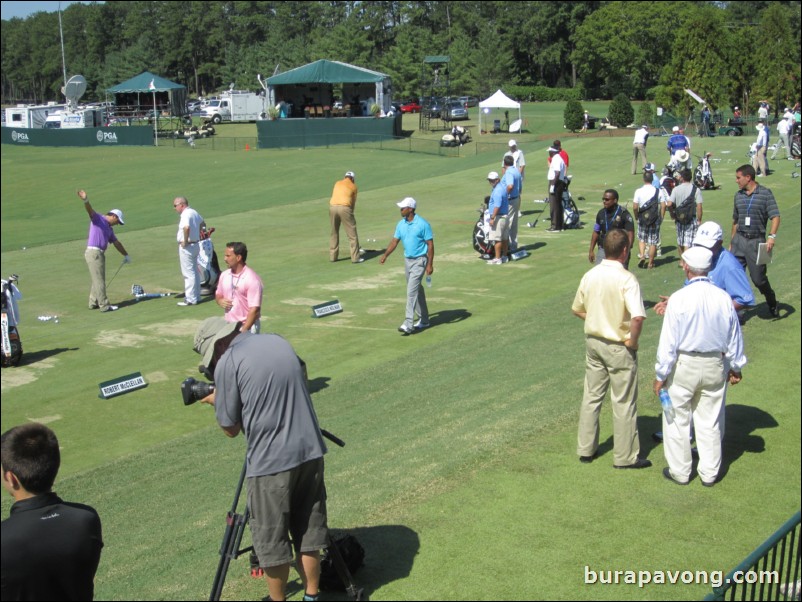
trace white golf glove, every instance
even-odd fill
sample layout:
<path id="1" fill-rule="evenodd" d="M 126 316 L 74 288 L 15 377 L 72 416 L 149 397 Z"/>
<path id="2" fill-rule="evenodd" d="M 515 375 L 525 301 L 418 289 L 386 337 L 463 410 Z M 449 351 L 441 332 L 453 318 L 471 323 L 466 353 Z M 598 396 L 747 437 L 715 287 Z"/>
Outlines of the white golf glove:
<path id="1" fill-rule="evenodd" d="M 123 263 L 131 263 L 132 261 L 130 255 L 125 255 L 124 258 Z"/>

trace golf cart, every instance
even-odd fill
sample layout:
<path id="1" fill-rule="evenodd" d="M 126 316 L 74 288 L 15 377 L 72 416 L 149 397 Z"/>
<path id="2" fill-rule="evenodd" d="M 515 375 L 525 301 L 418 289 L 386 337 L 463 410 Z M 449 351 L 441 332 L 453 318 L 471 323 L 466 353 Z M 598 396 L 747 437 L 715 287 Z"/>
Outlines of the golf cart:
<path id="1" fill-rule="evenodd" d="M 718 133 L 720 135 L 733 136 L 742 136 L 744 133 L 744 128 L 747 124 L 741 120 L 729 119 L 726 125 L 719 126 Z"/>

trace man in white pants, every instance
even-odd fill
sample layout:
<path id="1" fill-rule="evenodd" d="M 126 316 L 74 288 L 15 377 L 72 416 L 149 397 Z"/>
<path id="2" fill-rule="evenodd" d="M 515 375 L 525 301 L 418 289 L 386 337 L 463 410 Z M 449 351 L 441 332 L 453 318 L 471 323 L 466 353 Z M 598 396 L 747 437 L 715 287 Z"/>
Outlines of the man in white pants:
<path id="1" fill-rule="evenodd" d="M 176 197 L 173 202 L 173 207 L 179 213 L 180 218 L 177 236 L 179 260 L 184 282 L 185 299 L 177 304 L 181 306 L 193 306 L 198 304 L 200 296 L 200 275 L 197 265 L 200 248 L 199 242 L 201 229 L 206 224 L 198 212 L 191 208 L 185 197 Z"/>
<path id="2" fill-rule="evenodd" d="M 690 481 L 692 466 L 690 431 L 693 422 L 699 457 L 697 471 L 703 486 L 712 487 L 718 478 L 721 464 L 724 423 L 724 402 L 727 383 L 734 385 L 742 380 L 741 371 L 747 360 L 743 350 L 743 340 L 738 318 L 729 295 L 710 281 L 707 276 L 712 264 L 712 251 L 703 247 L 692 247 L 682 254 L 683 268 L 689 283 L 671 296 L 665 315 L 658 347 L 654 391 L 657 396 L 666 387 L 674 409 L 673 420 L 663 416 L 664 451 L 668 466 L 662 471 L 665 478 L 679 485 L 687 485 Z"/>

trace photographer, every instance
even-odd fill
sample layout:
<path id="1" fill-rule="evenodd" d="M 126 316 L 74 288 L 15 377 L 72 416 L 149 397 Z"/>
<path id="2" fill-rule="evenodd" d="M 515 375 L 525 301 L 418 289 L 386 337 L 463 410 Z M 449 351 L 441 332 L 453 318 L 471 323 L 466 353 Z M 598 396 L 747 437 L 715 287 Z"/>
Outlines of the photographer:
<path id="1" fill-rule="evenodd" d="M 323 455 L 327 452 L 310 397 L 301 362 L 290 344 L 279 335 L 240 333 L 241 324 L 226 323 L 222 318 L 210 318 L 203 322 L 195 337 L 195 349 L 203 356 L 207 374 L 213 373 L 216 390 L 200 401 L 214 405 L 218 423 L 229 438 L 244 431 L 247 442 L 247 497 L 254 549 L 266 574 L 270 599 L 283 600 L 295 547 L 297 568 L 305 587 L 305 600 L 317 600 L 320 574 L 320 550 L 326 547 L 327 535 L 326 496 Z"/>

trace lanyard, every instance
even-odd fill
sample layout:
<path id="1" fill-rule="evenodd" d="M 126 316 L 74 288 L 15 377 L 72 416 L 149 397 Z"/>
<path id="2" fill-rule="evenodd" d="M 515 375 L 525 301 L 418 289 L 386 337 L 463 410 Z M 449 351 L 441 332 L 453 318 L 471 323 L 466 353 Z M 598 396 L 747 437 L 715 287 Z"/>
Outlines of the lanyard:
<path id="1" fill-rule="evenodd" d="M 607 215 L 607 211 L 605 209 L 605 224 L 606 226 L 605 233 L 609 231 L 609 223 Z M 615 213 L 612 218 L 612 219 L 614 223 L 615 219 L 619 212 L 621 207 L 618 205 Z"/>

